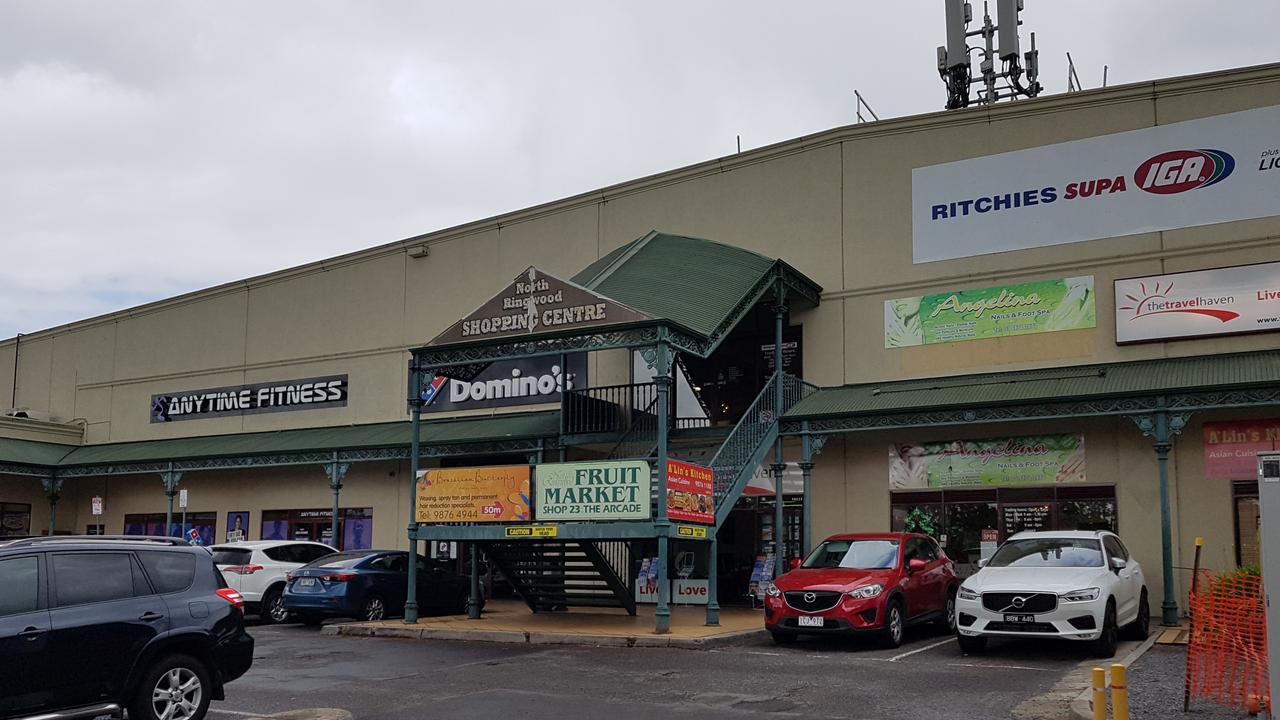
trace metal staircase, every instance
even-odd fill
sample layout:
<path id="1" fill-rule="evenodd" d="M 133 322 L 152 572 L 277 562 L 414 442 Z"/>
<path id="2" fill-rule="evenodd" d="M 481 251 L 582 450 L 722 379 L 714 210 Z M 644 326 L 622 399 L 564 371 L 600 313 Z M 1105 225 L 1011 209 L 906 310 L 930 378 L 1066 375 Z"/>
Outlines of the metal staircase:
<path id="1" fill-rule="evenodd" d="M 534 612 L 550 611 L 572 607 L 622 607 L 635 616 L 636 611 L 631 579 L 634 561 L 629 542 L 549 541 L 496 542 L 480 543 L 485 554 Z"/>

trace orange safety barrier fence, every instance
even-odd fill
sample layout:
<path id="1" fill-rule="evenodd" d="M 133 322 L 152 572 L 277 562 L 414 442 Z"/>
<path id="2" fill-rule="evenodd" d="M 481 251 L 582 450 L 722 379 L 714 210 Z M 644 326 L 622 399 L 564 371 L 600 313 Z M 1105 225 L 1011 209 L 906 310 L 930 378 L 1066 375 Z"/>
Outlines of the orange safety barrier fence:
<path id="1" fill-rule="evenodd" d="M 1191 629 L 1187 654 L 1187 683 L 1190 697 L 1252 712 L 1269 707 L 1268 665 L 1265 602 L 1262 579 L 1258 574 L 1244 570 L 1215 576 L 1202 570 L 1190 599 Z"/>

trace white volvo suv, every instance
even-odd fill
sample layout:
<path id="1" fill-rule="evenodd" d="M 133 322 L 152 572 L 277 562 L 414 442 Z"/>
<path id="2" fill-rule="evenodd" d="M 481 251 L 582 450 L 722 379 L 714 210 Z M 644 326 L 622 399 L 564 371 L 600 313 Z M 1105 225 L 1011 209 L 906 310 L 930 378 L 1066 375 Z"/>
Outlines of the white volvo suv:
<path id="1" fill-rule="evenodd" d="M 1142 570 L 1117 535 L 1104 531 L 1065 531 L 1061 532 L 1023 532 L 1008 538 L 986 562 L 980 561 L 981 569 L 959 586 L 956 601 L 958 643 L 962 651 L 970 655 L 984 651 L 988 637 L 1003 636 L 1038 638 L 1052 637 L 1090 642 L 1097 657 L 1114 657 L 1121 627 L 1134 639 L 1146 638 L 1150 619 L 1147 590 Z"/>
<path id="2" fill-rule="evenodd" d="M 283 622 L 290 616 L 283 603 L 283 593 L 288 573 L 319 558 L 337 552 L 334 548 L 322 543 L 306 541 L 252 541 L 221 544 L 210 547 L 216 565 L 231 588 L 240 592 L 246 605 L 246 611 L 251 614 L 256 612 L 264 625 Z"/>

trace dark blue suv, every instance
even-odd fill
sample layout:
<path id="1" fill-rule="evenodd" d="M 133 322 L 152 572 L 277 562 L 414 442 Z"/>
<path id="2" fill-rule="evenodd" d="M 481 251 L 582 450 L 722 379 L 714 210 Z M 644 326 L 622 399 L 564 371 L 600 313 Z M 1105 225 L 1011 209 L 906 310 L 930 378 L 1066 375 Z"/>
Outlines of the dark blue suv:
<path id="1" fill-rule="evenodd" d="M 223 685 L 243 675 L 251 666 L 254 641 L 244 630 L 243 603 L 239 593 L 227 587 L 208 550 L 172 538 L 58 536 L 0 543 L 0 655 L 5 669 L 0 673 L 0 718 L 73 718 L 118 715 L 126 709 L 130 720 L 202 720 L 211 701 L 224 699 Z"/>

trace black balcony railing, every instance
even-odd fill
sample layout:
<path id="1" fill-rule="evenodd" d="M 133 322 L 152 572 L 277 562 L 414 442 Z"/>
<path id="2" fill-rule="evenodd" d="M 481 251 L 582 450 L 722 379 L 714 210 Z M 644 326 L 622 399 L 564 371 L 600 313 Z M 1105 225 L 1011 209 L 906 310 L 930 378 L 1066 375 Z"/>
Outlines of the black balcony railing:
<path id="1" fill-rule="evenodd" d="M 563 394 L 562 405 L 562 430 L 564 434 L 618 433 L 627 431 L 646 410 L 653 412 L 652 405 L 657 396 L 657 385 L 652 383 L 647 383 L 604 386 L 570 390 Z"/>

